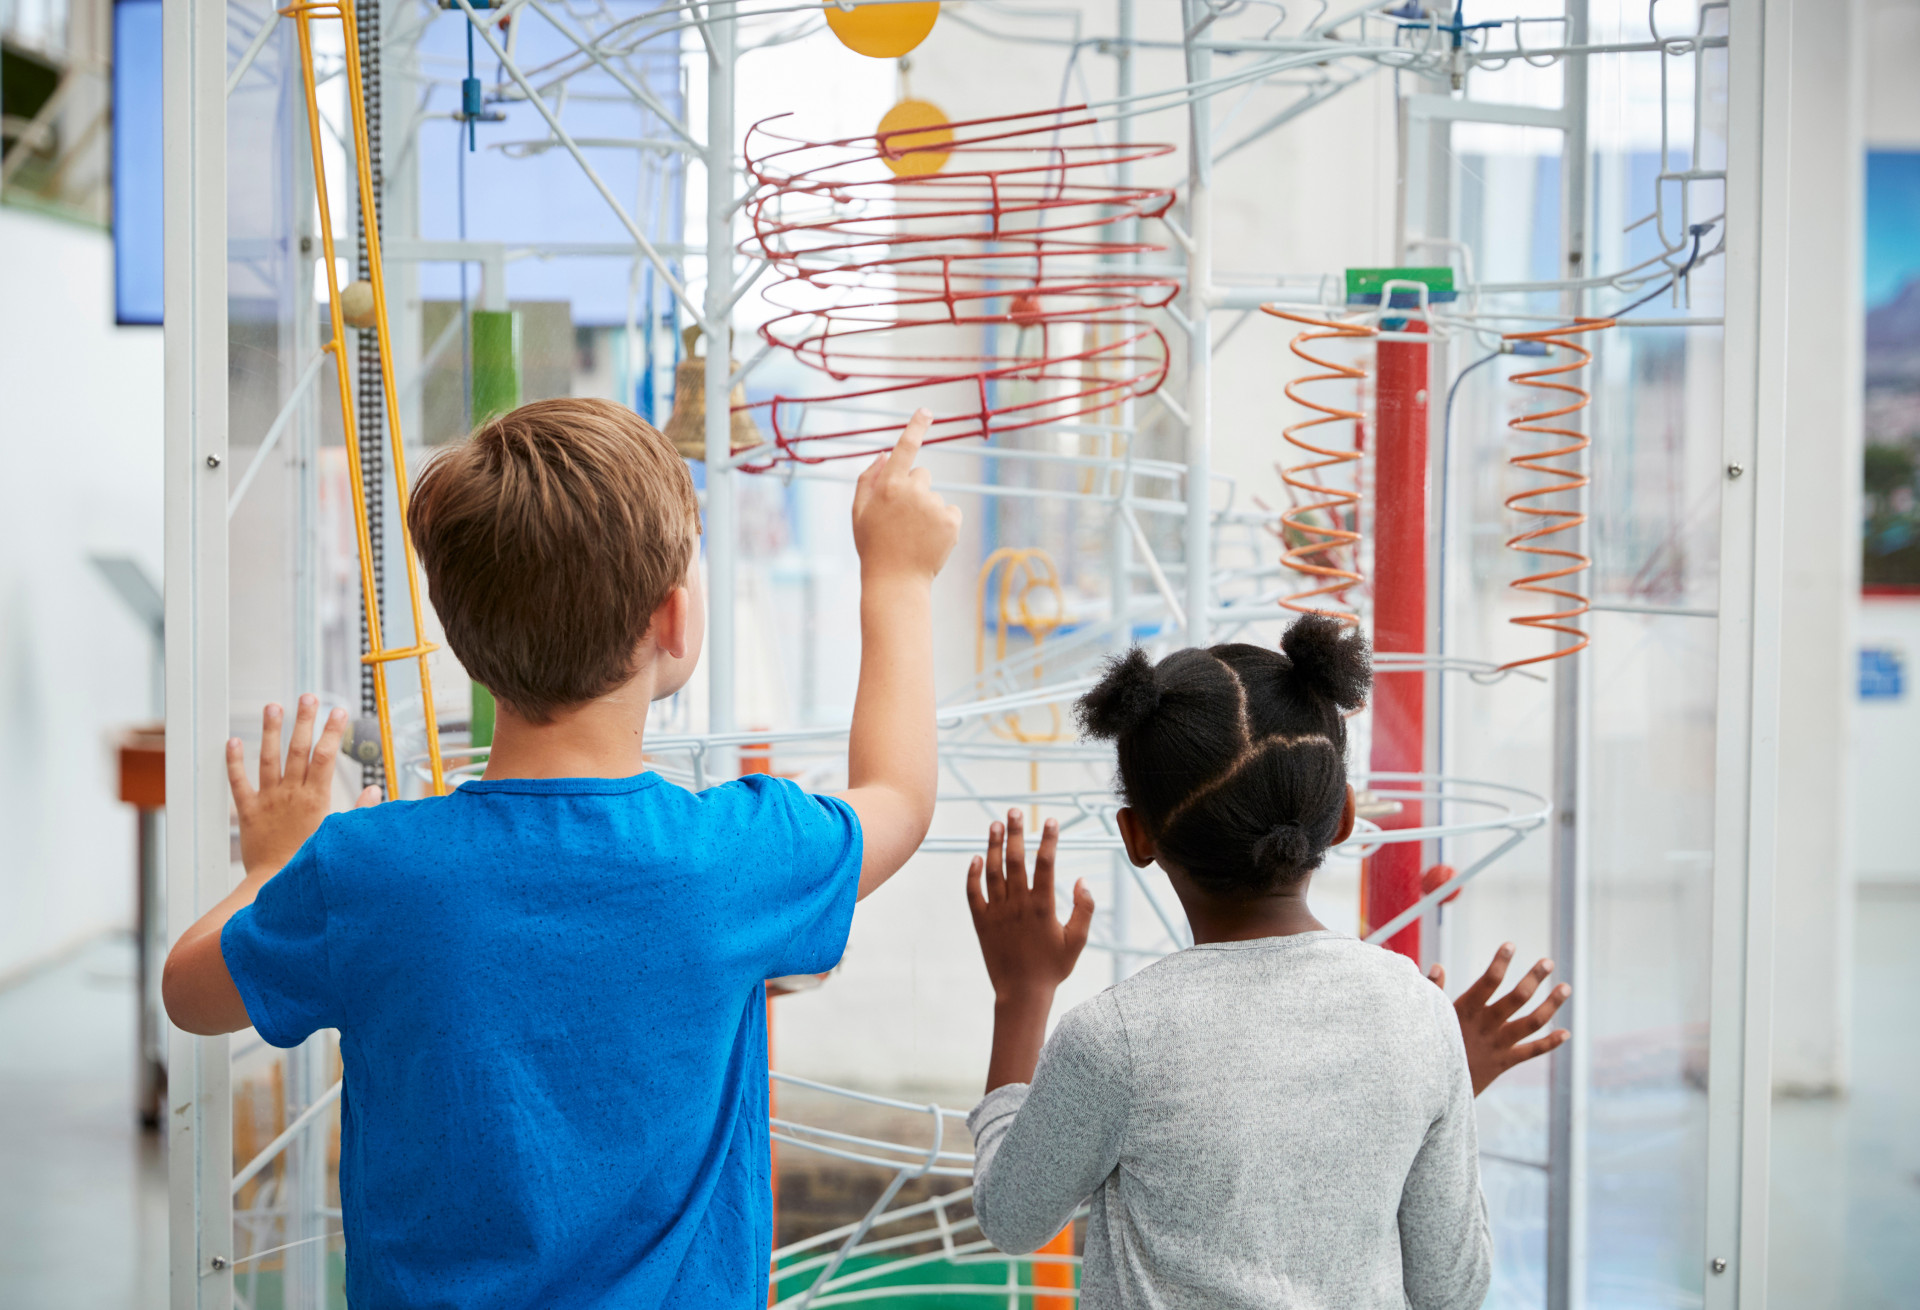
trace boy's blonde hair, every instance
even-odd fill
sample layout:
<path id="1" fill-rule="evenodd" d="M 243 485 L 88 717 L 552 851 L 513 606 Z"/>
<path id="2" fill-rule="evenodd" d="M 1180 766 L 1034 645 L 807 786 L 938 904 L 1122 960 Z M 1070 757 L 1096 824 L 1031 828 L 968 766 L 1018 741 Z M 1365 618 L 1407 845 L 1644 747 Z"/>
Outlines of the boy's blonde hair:
<path id="1" fill-rule="evenodd" d="M 700 520 L 689 468 L 663 435 L 628 409 L 607 400 L 573 398 L 534 402 L 495 418 L 431 462 L 413 492 L 407 520 L 449 645 L 471 676 L 523 718 L 548 723 L 560 709 L 602 696 L 633 677 L 638 649 L 655 610 L 686 577 Z"/>

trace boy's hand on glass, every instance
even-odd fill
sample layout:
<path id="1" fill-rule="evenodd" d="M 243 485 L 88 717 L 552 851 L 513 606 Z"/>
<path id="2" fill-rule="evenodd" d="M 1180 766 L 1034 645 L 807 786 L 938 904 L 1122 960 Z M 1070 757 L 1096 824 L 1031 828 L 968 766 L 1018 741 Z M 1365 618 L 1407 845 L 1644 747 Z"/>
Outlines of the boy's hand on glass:
<path id="1" fill-rule="evenodd" d="M 1050 1002 L 1054 990 L 1071 972 L 1087 940 L 1095 903 L 1083 880 L 1075 883 L 1072 912 L 1064 925 L 1058 920 L 1054 891 L 1054 870 L 1058 825 L 1052 818 L 1045 823 L 1030 883 L 1026 873 L 1023 818 L 1018 810 L 1010 810 L 1005 825 L 997 822 L 990 827 L 987 855 L 973 858 L 967 875 L 967 893 L 974 925 L 998 1002 L 1044 997 Z"/>
<path id="2" fill-rule="evenodd" d="M 282 708 L 274 703 L 264 707 L 257 790 L 245 774 L 243 744 L 237 737 L 227 743 L 227 762 L 230 784 L 239 821 L 242 860 L 249 874 L 278 872 L 316 830 L 331 808 L 334 767 L 346 727 L 346 711 L 337 708 L 331 712 L 316 744 L 313 740 L 318 698 L 309 694 L 301 696 L 284 763 L 281 757 Z M 380 789 L 372 785 L 361 792 L 356 804 L 361 807 L 379 803 Z"/>
<path id="3" fill-rule="evenodd" d="M 933 417 L 924 408 L 915 412 L 892 451 L 880 454 L 857 480 L 852 513 L 853 534 L 865 581 L 896 575 L 927 581 L 938 573 L 956 544 L 962 511 L 947 503 L 932 489 L 930 471 L 913 464 Z"/>
<path id="4" fill-rule="evenodd" d="M 1473 1089 L 1476 1096 L 1505 1071 L 1556 1049 L 1571 1036 L 1562 1028 L 1537 1039 L 1527 1040 L 1547 1024 L 1572 993 L 1569 984 L 1559 984 L 1527 1015 L 1515 1017 L 1554 969 L 1553 961 L 1541 958 L 1506 995 L 1494 999 L 1515 951 L 1513 943 L 1501 945 L 1483 975 L 1454 1001 L 1454 1005 L 1461 1028 Z M 1445 969 L 1436 963 L 1427 976 L 1444 990 Z"/>

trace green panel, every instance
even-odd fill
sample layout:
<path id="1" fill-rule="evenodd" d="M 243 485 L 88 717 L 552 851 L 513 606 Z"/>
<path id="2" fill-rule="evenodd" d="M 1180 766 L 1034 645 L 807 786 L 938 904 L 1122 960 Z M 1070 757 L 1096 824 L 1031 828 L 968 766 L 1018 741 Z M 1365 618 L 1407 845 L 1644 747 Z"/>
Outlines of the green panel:
<path id="1" fill-rule="evenodd" d="M 477 310 L 472 313 L 472 414 L 475 428 L 498 415 L 519 407 L 522 394 L 522 318 L 518 312 Z"/>
<path id="2" fill-rule="evenodd" d="M 1452 267 L 1380 267 L 1376 268 L 1351 268 L 1346 270 L 1346 289 L 1349 300 L 1359 297 L 1379 297 L 1386 282 L 1391 281 L 1424 283 L 1432 293 L 1446 293 L 1450 295 L 1455 291 Z"/>
<path id="3" fill-rule="evenodd" d="M 496 712 L 495 702 L 488 689 L 476 681 L 471 686 L 471 745 L 475 747 L 490 747 L 494 736 Z"/>
<path id="4" fill-rule="evenodd" d="M 859 1304 L 879 1310 L 1002 1310 L 1006 1305 L 1007 1265 L 997 1260 L 956 1264 L 943 1259 L 874 1275 L 827 1295 L 842 1295 L 866 1291 Z M 819 1272 L 815 1271 L 782 1279 L 775 1270 L 775 1300 L 799 1294 Z M 835 1273 L 835 1281 L 892 1261 L 884 1257 L 867 1256 L 847 1259 Z M 1017 1267 L 1021 1284 L 1031 1286 L 1032 1264 L 1021 1262 Z M 1066 1298 L 1020 1296 L 1020 1310 L 1029 1310 L 1035 1299 L 1060 1301 Z M 884 1288 L 901 1288 L 900 1293 L 872 1295 Z M 932 1289 L 948 1287 L 971 1290 L 946 1292 Z M 982 1294 L 986 1287 L 998 1289 L 995 1294 Z M 815 1250 L 810 1257 L 827 1253 Z"/>

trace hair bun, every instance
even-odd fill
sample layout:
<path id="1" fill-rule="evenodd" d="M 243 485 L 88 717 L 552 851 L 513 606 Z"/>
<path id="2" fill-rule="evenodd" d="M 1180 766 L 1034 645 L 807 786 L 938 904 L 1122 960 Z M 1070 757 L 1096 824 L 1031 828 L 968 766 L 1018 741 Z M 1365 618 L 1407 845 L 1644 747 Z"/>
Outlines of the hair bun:
<path id="1" fill-rule="evenodd" d="M 1143 649 L 1135 647 L 1122 656 L 1111 658 L 1100 682 L 1079 700 L 1076 707 L 1078 720 L 1086 734 L 1097 739 L 1115 740 L 1135 730 L 1159 708 L 1160 690 L 1156 669 Z"/>
<path id="2" fill-rule="evenodd" d="M 1288 659 L 1292 678 L 1345 711 L 1357 710 L 1366 702 L 1371 686 L 1372 673 L 1369 645 L 1357 628 L 1332 617 L 1318 614 L 1304 614 L 1291 625 L 1281 637 L 1281 647 Z"/>
<path id="3" fill-rule="evenodd" d="M 1311 865 L 1316 854 L 1312 840 L 1304 828 L 1296 822 L 1282 822 L 1272 828 L 1254 844 L 1251 854 L 1255 869 L 1264 876 L 1276 879 L 1299 871 Z"/>

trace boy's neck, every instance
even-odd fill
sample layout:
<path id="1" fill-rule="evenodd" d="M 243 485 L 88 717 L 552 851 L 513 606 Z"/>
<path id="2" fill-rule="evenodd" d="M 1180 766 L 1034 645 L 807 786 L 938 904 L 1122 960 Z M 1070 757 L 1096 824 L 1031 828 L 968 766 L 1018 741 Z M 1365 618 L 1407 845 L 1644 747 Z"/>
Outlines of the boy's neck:
<path id="1" fill-rule="evenodd" d="M 495 731 L 483 778 L 489 780 L 516 778 L 630 777 L 646 771 L 642 742 L 652 689 L 651 670 L 644 670 L 638 677 L 604 697 L 562 710 L 546 723 L 533 723 L 503 703 L 497 706 Z"/>
<path id="2" fill-rule="evenodd" d="M 1183 875 L 1169 875 L 1186 913 L 1195 944 L 1253 940 L 1324 930 L 1325 926 L 1313 915 L 1305 899 L 1309 878 L 1281 892 L 1252 899 L 1222 898 L 1209 895 Z"/>

